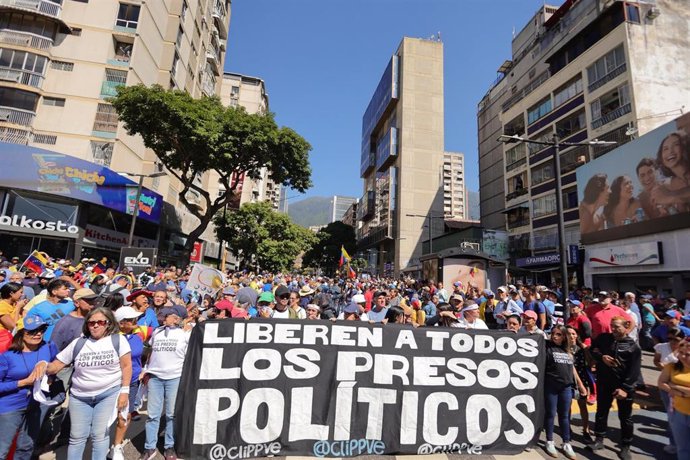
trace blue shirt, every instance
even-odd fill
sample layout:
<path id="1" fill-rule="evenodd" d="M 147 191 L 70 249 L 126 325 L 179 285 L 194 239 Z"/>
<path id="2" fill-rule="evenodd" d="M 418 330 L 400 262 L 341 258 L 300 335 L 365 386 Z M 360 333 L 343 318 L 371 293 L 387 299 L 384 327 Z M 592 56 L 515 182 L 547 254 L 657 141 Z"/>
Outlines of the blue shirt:
<path id="1" fill-rule="evenodd" d="M 137 334 L 124 334 L 130 346 L 131 352 L 132 369 L 132 373 L 131 384 L 137 381 L 142 369 L 141 360 L 144 348 L 142 340 Z"/>
<path id="2" fill-rule="evenodd" d="M 424 306 L 423 309 L 427 317 L 432 317 L 436 316 L 436 306 L 432 303 L 434 302 L 430 302 Z"/>
<path id="3" fill-rule="evenodd" d="M 657 338 L 660 343 L 664 343 L 668 342 L 667 337 L 669 327 L 665 324 L 661 324 L 657 327 L 656 327 L 652 333 L 652 337 Z M 690 337 L 690 328 L 680 324 L 676 327 L 679 329 L 685 334 L 685 337 Z"/>
<path id="4" fill-rule="evenodd" d="M 374 321 L 372 322 L 379 323 L 383 321 L 383 320 L 386 316 L 388 309 L 389 308 L 384 308 L 377 312 L 372 308 L 367 314 L 369 321 Z"/>
<path id="5" fill-rule="evenodd" d="M 0 354 L 0 413 L 12 412 L 26 408 L 32 399 L 32 392 L 33 386 L 29 386 L 18 388 L 18 381 L 29 376 L 38 362 L 43 360 L 49 362 L 54 360 L 58 352 L 57 348 L 54 343 L 50 342 L 45 343 L 36 351 L 18 353 L 10 350 Z"/>
<path id="6" fill-rule="evenodd" d="M 48 325 L 48 327 L 43 337 L 45 341 L 49 341 L 56 323 L 63 317 L 72 312 L 76 308 L 72 300 L 64 299 L 55 304 L 47 300 L 39 303 L 32 308 L 29 312 L 32 315 L 36 315 L 42 318 Z"/>
<path id="7" fill-rule="evenodd" d="M 543 300 L 542 303 L 550 315 L 553 315 L 555 311 L 555 303 L 550 300 L 546 299 L 547 300 Z"/>
<path id="8" fill-rule="evenodd" d="M 137 325 L 142 326 L 149 326 L 155 329 L 155 328 L 159 327 L 159 324 L 157 316 L 153 308 L 149 307 L 141 317 L 140 316 L 137 322 Z"/>
<path id="9" fill-rule="evenodd" d="M 533 300 L 533 301 L 523 304 L 523 310 L 526 311 L 530 311 L 528 310 L 534 311 L 538 314 L 537 315 L 546 313 L 546 309 L 543 303 Z"/>

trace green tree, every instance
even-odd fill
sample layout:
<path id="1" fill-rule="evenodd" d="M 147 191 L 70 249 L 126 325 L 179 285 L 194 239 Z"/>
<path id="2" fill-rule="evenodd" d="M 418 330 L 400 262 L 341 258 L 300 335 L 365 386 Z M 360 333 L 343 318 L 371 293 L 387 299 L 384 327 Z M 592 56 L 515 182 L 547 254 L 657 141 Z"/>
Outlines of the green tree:
<path id="1" fill-rule="evenodd" d="M 214 221 L 216 228 L 216 233 L 219 238 L 227 242 L 230 249 L 240 260 L 243 267 L 266 270 L 277 272 L 291 269 L 297 256 L 307 249 L 315 242 L 316 238 L 314 233 L 293 223 L 286 214 L 274 211 L 268 202 L 244 203 L 239 210 L 227 213 L 224 222 L 222 212 L 217 214 Z"/>
<path id="2" fill-rule="evenodd" d="M 241 107 L 224 107 L 217 97 L 193 98 L 185 91 L 167 90 L 158 85 L 151 86 L 119 86 L 117 97 L 110 99 L 129 135 L 141 135 L 146 147 L 151 149 L 170 173 L 183 184 L 178 195 L 180 202 L 201 222 L 188 236 L 186 250 L 191 251 L 194 243 L 205 230 L 219 211 L 232 201 L 239 183 L 235 178 L 245 176 L 255 179 L 261 178 L 261 170 L 265 167 L 271 180 L 284 186 L 303 192 L 311 186 L 311 171 L 308 160 L 310 144 L 290 128 L 277 126 L 273 114 L 249 114 Z M 225 192 L 213 197 L 196 179 L 208 171 L 216 171 Z M 187 194 L 191 189 L 200 194 L 204 203 L 200 206 L 188 201 Z"/>
<path id="3" fill-rule="evenodd" d="M 328 274 L 333 274 L 338 268 L 341 252 L 341 246 L 344 246 L 349 255 L 353 258 L 356 247 L 356 238 L 354 228 L 342 222 L 338 221 L 329 224 L 317 232 L 316 236 L 316 240 L 311 249 L 304 254 L 303 261 L 303 265 L 321 269 Z"/>

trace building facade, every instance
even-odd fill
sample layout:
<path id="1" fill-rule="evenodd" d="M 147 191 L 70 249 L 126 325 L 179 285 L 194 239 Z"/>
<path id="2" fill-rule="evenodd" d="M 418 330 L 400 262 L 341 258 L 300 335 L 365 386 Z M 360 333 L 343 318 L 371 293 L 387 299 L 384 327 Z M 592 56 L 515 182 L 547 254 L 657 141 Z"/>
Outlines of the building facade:
<path id="1" fill-rule="evenodd" d="M 468 218 L 468 202 L 464 171 L 464 154 L 457 152 L 444 152 L 443 161 L 443 196 L 444 218 L 449 219 L 459 219 L 463 220 Z"/>
<path id="2" fill-rule="evenodd" d="M 357 201 L 357 198 L 351 197 L 342 196 L 334 195 L 331 200 L 330 207 L 330 223 L 343 220 L 343 218 L 347 212 L 350 207 Z"/>
<path id="3" fill-rule="evenodd" d="M 543 6 L 513 41 L 513 57 L 501 67 L 505 76 L 492 91 L 502 88 L 504 95 L 499 97 L 501 134 L 514 135 L 531 140 L 551 142 L 556 134 L 561 143 L 581 143 L 596 140 L 616 142 L 619 146 L 655 128 L 681 113 L 682 107 L 690 105 L 690 81 L 684 77 L 689 71 L 687 24 L 690 20 L 690 9 L 672 0 L 642 1 L 581 0 L 564 2 L 561 7 Z M 575 169 L 613 149 L 616 145 L 560 146 L 560 171 L 554 171 L 555 148 L 547 145 L 517 143 L 502 145 L 505 224 L 510 236 L 511 273 L 516 277 L 535 282 L 548 283 L 558 279 L 558 249 L 555 181 L 556 173 L 562 177 L 563 216 L 565 220 L 565 245 L 578 249 L 581 243 Z M 571 257 L 571 282 L 582 283 L 582 262 Z M 497 142 L 486 140 L 485 151 L 494 150 Z"/>
<path id="4" fill-rule="evenodd" d="M 439 41 L 405 37 L 389 61 L 364 114 L 362 122 L 362 147 L 360 167 L 364 193 L 358 204 L 357 213 L 361 225 L 357 230 L 358 250 L 377 273 L 397 274 L 401 271 L 419 271 L 421 266 L 419 258 L 422 254 L 422 242 L 442 230 L 442 222 L 435 222 L 443 216 L 443 190 L 441 180 L 444 146 L 443 53 L 443 44 Z M 425 229 L 428 220 L 432 222 L 432 230 Z"/>
<path id="5" fill-rule="evenodd" d="M 116 94 L 119 85 L 154 84 L 187 91 L 194 97 L 219 95 L 230 17 L 230 0 L 102 0 L 96 1 L 0 0 L 0 140 L 61 153 L 118 172 L 149 174 L 162 171 L 153 152 L 145 148 L 140 137 L 127 135 L 108 99 Z M 179 202 L 180 184 L 170 175 L 144 180 L 145 187 L 162 196 L 166 210 L 160 223 L 163 230 L 154 239 L 161 242 L 161 261 L 172 261 L 182 255 L 185 235 L 199 223 Z M 106 229 L 117 233 L 128 230 L 115 226 L 115 220 L 103 222 Z M 207 174 L 200 182 L 209 183 Z"/>

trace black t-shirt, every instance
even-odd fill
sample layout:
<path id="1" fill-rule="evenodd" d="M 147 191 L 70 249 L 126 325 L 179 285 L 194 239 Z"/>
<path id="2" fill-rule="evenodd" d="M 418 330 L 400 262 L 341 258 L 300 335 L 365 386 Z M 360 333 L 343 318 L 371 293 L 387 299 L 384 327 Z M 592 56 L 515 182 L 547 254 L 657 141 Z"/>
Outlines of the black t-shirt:
<path id="1" fill-rule="evenodd" d="M 574 382 L 573 371 L 574 361 L 573 356 L 551 342 L 552 341 L 546 341 L 546 360 L 545 381 L 547 386 L 554 388 L 562 388 L 566 386 L 572 386 Z"/>

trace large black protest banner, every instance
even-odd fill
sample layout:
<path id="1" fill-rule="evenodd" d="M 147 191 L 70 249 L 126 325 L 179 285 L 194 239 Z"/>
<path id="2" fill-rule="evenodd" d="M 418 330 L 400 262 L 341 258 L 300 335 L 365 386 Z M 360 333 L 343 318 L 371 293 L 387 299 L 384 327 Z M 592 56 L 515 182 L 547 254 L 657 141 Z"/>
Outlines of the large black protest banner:
<path id="1" fill-rule="evenodd" d="M 177 397 L 175 426 L 176 446 L 182 457 L 191 459 L 232 460 L 273 455 L 304 455 L 322 457 L 349 457 L 358 455 L 456 453 L 467 454 L 515 454 L 537 441 L 543 418 L 543 340 L 541 336 L 498 331 L 478 331 L 448 328 L 411 328 L 395 325 L 380 326 L 366 323 L 284 320 L 226 320 L 199 323 L 192 334 Z"/>

